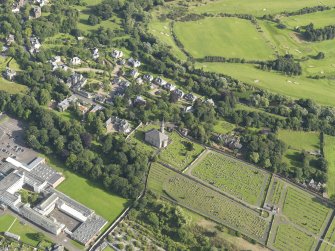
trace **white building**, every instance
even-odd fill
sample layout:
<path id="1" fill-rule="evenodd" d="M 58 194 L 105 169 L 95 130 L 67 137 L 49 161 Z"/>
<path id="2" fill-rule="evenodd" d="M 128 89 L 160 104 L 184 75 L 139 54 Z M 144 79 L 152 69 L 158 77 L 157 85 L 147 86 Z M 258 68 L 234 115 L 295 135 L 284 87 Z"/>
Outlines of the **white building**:
<path id="1" fill-rule="evenodd" d="M 116 59 L 122 58 L 123 56 L 123 52 L 118 50 L 113 50 L 113 52 L 111 54 L 112 57 Z"/>
<path id="2" fill-rule="evenodd" d="M 81 59 L 78 57 L 74 57 L 70 60 L 70 64 L 76 66 L 76 65 L 80 65 L 81 63 Z"/>

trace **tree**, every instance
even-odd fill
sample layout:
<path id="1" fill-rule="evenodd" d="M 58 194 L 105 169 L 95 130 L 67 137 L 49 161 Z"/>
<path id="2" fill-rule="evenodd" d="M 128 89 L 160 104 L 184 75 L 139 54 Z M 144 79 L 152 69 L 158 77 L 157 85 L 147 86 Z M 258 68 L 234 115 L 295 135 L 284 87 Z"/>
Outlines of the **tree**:
<path id="1" fill-rule="evenodd" d="M 96 16 L 91 14 L 92 15 L 89 15 L 88 19 L 88 23 L 93 26 L 94 26 L 100 23 L 100 19 Z"/>
<path id="2" fill-rule="evenodd" d="M 39 233 L 35 233 L 33 238 L 37 241 L 40 242 L 44 240 L 45 239 L 45 235 L 41 232 L 37 232 Z"/>
<path id="3" fill-rule="evenodd" d="M 254 163 L 257 164 L 259 161 L 259 154 L 256 152 L 252 152 L 250 156 L 250 160 Z"/>

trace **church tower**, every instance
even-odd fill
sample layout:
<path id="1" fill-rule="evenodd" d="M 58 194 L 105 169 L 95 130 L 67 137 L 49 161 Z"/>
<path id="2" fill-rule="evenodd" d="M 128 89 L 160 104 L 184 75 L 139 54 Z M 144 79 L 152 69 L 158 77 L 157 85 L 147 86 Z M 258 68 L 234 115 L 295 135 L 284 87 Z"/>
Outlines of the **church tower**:
<path id="1" fill-rule="evenodd" d="M 164 117 L 161 123 L 161 133 L 163 133 L 164 135 L 165 131 L 164 126 L 165 128 L 164 121 Z"/>

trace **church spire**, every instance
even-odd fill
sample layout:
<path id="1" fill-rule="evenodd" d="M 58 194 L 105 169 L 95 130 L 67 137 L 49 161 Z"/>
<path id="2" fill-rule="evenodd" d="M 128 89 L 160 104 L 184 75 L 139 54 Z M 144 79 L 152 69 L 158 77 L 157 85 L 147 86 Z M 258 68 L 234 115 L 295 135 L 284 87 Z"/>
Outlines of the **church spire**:
<path id="1" fill-rule="evenodd" d="M 164 123 L 164 119 L 163 117 L 161 124 L 161 133 L 165 134 L 163 133 L 165 133 L 164 127 L 165 127 Z"/>

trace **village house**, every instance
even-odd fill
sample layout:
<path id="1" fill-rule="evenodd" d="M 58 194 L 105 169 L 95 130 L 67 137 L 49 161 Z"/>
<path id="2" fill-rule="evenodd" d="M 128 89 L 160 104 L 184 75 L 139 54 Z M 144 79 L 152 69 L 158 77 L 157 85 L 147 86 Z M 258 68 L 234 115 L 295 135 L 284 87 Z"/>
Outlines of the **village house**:
<path id="1" fill-rule="evenodd" d="M 137 96 L 134 101 L 134 104 L 139 105 L 145 105 L 146 104 L 146 100 L 141 96 Z"/>
<path id="2" fill-rule="evenodd" d="M 102 95 L 96 95 L 94 99 L 94 101 L 101 103 L 104 103 L 106 99 L 106 96 Z"/>
<path id="3" fill-rule="evenodd" d="M 196 100 L 196 96 L 194 94 L 190 93 L 186 94 L 185 94 L 183 98 L 187 101 L 194 102 Z"/>
<path id="4" fill-rule="evenodd" d="M 166 83 L 166 84 L 162 86 L 165 90 L 171 91 L 175 90 L 176 87 L 172 84 L 168 83 Z"/>
<path id="5" fill-rule="evenodd" d="M 146 74 L 143 76 L 143 80 L 149 83 L 153 81 L 153 79 L 154 79 L 152 75 Z"/>
<path id="6" fill-rule="evenodd" d="M 123 56 L 123 52 L 118 50 L 113 50 L 113 52 L 111 54 L 112 57 L 116 59 L 122 58 Z"/>
<path id="7" fill-rule="evenodd" d="M 95 60 L 99 58 L 99 52 L 98 48 L 94 48 L 92 54 L 92 58 Z"/>
<path id="8" fill-rule="evenodd" d="M 107 132 L 112 132 L 110 131 L 114 130 L 121 133 L 128 134 L 131 132 L 131 126 L 129 122 L 129 121 L 120 118 L 116 116 L 113 116 L 107 120 L 105 124 L 106 126 Z"/>
<path id="9" fill-rule="evenodd" d="M 99 111 L 104 109 L 104 107 L 100 105 L 99 106 L 98 104 L 94 106 L 90 111 L 90 113 L 95 113 Z"/>
<path id="10" fill-rule="evenodd" d="M 58 103 L 57 108 L 62 112 L 66 111 L 70 106 L 70 105 L 74 104 L 77 100 L 78 99 L 74 96 L 71 96 Z"/>
<path id="11" fill-rule="evenodd" d="M 179 99 L 183 97 L 184 95 L 183 91 L 179 89 L 176 89 L 173 91 L 173 95 L 177 95 L 175 96 Z"/>
<path id="12" fill-rule="evenodd" d="M 78 109 L 82 115 L 84 115 L 88 112 L 89 108 L 89 107 L 79 104 L 78 105 Z"/>
<path id="13" fill-rule="evenodd" d="M 13 81 L 16 75 L 16 71 L 11 69 L 7 67 L 4 73 L 4 77 L 9 80 L 12 81 Z"/>
<path id="14" fill-rule="evenodd" d="M 135 69 L 134 69 L 130 71 L 129 76 L 130 76 L 135 79 L 136 78 L 139 76 L 139 72 Z"/>
<path id="15" fill-rule="evenodd" d="M 82 88 L 87 83 L 87 79 L 81 74 L 77 73 L 73 73 L 68 79 L 67 81 L 67 85 L 69 88 L 78 89 Z"/>
<path id="16" fill-rule="evenodd" d="M 154 81 L 155 84 L 159 86 L 164 86 L 167 82 L 163 79 L 161 77 L 157 77 Z"/>
<path id="17" fill-rule="evenodd" d="M 13 34 L 9 34 L 6 39 L 6 43 L 8 47 L 9 46 L 13 43 L 15 42 L 15 36 Z"/>
<path id="18" fill-rule="evenodd" d="M 70 64 L 76 66 L 81 64 L 81 59 L 78 57 L 74 57 L 70 60 Z"/>
<path id="19" fill-rule="evenodd" d="M 151 145 L 152 145 L 158 148 L 163 148 L 167 147 L 169 143 L 169 139 L 168 135 L 165 134 L 164 125 L 164 121 L 162 121 L 160 131 L 156 129 L 148 130 L 150 131 L 145 132 L 145 141 Z"/>
<path id="20" fill-rule="evenodd" d="M 324 186 L 325 185 L 319 182 L 315 182 L 314 179 L 311 179 L 309 183 L 308 182 L 308 187 L 316 191 L 320 192 Z"/>
<path id="21" fill-rule="evenodd" d="M 42 7 L 46 4 L 46 0 L 34 0 L 34 4 L 36 4 Z"/>
<path id="22" fill-rule="evenodd" d="M 140 85 L 143 84 L 144 80 L 143 82 L 143 79 L 140 77 L 136 79 L 136 83 Z"/>
<path id="23" fill-rule="evenodd" d="M 141 62 L 139 60 L 132 58 L 131 57 L 128 61 L 129 65 L 135 68 L 140 67 L 141 66 Z"/>
<path id="24" fill-rule="evenodd" d="M 215 101 L 214 103 L 213 99 L 206 99 L 205 103 L 212 106 L 215 106 Z"/>
<path id="25" fill-rule="evenodd" d="M 17 13 L 21 10 L 19 9 L 24 6 L 25 2 L 25 0 L 17 0 L 17 1 L 13 3 L 12 10 L 13 13 Z"/>
<path id="26" fill-rule="evenodd" d="M 232 150 L 236 149 L 240 150 L 243 146 L 240 142 L 240 138 L 239 137 L 234 135 L 235 134 L 227 134 L 223 135 L 221 134 L 216 137 L 216 140 L 220 142 L 225 146 Z"/>
<path id="27" fill-rule="evenodd" d="M 41 8 L 40 6 L 33 6 L 31 12 L 32 18 L 37 18 L 41 17 L 42 13 Z"/>
<path id="28" fill-rule="evenodd" d="M 35 53 L 39 51 L 39 49 L 41 46 L 41 45 L 37 37 L 36 36 L 32 36 L 30 39 L 31 47 L 30 51 L 31 53 Z"/>

